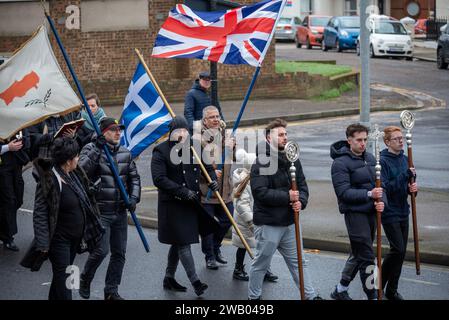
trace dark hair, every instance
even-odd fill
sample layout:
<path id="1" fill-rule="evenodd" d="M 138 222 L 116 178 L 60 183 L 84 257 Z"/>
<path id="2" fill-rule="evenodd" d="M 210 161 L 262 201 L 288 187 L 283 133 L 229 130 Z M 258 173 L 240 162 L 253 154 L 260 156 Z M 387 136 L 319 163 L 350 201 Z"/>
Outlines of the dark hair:
<path id="1" fill-rule="evenodd" d="M 368 135 L 369 131 L 369 128 L 359 123 L 355 123 L 348 126 L 346 130 L 346 138 L 353 137 L 354 134 L 358 132 L 366 132 Z"/>
<path id="2" fill-rule="evenodd" d="M 277 118 L 269 123 L 265 129 L 265 136 L 267 137 L 272 129 L 281 127 L 286 128 L 287 126 L 287 122 L 284 120 L 280 118 Z"/>
<path id="3" fill-rule="evenodd" d="M 93 99 L 95 99 L 97 106 L 100 107 L 100 101 L 98 95 L 95 93 L 91 93 L 86 96 L 86 101 Z"/>
<path id="4" fill-rule="evenodd" d="M 51 154 L 54 164 L 59 166 L 76 157 L 79 153 L 79 146 L 77 142 L 73 138 L 67 137 L 64 137 L 55 139 L 52 145 L 51 150 Z"/>

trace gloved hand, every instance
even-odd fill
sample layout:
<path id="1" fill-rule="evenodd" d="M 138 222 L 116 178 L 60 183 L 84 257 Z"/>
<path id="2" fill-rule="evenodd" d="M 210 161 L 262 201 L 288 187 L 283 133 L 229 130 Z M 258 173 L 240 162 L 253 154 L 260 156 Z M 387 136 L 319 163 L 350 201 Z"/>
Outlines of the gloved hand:
<path id="1" fill-rule="evenodd" d="M 129 198 L 129 203 L 127 207 L 127 208 L 129 211 L 134 213 L 136 209 L 136 207 L 137 201 L 133 198 Z"/>
<path id="2" fill-rule="evenodd" d="M 217 181 L 215 180 L 212 181 L 212 182 L 208 184 L 208 188 L 212 190 L 213 192 L 218 191 L 219 191 L 219 186 Z"/>
<path id="3" fill-rule="evenodd" d="M 106 145 L 107 142 L 105 137 L 102 133 L 101 135 L 97 136 L 95 143 L 98 148 L 103 149 L 103 146 Z"/>
<path id="4" fill-rule="evenodd" d="M 188 189 L 185 196 L 186 200 L 191 201 L 199 200 L 198 195 L 196 192 L 189 189 Z"/>

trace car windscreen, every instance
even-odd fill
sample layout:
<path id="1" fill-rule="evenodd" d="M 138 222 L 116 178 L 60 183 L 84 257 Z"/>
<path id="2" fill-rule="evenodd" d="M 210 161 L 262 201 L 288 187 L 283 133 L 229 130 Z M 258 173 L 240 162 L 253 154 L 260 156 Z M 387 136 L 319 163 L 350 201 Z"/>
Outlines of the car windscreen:
<path id="1" fill-rule="evenodd" d="M 279 21 L 280 24 L 291 24 L 291 18 L 280 18 Z"/>
<path id="2" fill-rule="evenodd" d="M 375 24 L 375 33 L 380 34 L 394 34 L 407 35 L 407 32 L 404 27 L 400 22 L 386 21 L 376 21 Z"/>
<path id="3" fill-rule="evenodd" d="M 340 19 L 340 27 L 343 28 L 360 28 L 360 20 L 357 16 L 357 18 L 344 18 Z"/>
<path id="4" fill-rule="evenodd" d="M 329 17 L 313 17 L 309 20 L 311 20 L 310 24 L 311 26 L 320 27 L 322 26 L 323 27 L 327 25 L 330 19 Z"/>

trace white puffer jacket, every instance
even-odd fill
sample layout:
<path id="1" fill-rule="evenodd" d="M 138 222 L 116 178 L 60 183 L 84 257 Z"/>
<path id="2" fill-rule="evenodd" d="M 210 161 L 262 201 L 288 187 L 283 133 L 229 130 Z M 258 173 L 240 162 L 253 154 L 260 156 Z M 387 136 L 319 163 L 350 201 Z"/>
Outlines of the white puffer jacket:
<path id="1" fill-rule="evenodd" d="M 250 182 L 248 182 L 240 197 L 238 198 L 233 197 L 234 209 L 234 218 L 242 234 L 251 248 L 255 248 L 256 244 L 254 233 L 253 216 L 253 198 L 250 185 Z M 234 195 L 239 185 L 251 172 L 245 168 L 239 168 L 233 171 L 233 195 Z M 237 233 L 233 227 L 232 232 L 232 241 L 233 245 L 240 248 L 245 248 Z"/>

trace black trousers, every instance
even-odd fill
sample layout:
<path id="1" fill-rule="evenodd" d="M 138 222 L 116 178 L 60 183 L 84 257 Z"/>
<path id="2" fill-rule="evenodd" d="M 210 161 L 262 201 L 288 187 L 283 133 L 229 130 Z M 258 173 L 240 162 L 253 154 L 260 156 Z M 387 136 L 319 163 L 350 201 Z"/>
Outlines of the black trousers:
<path id="1" fill-rule="evenodd" d="M 409 227 L 409 220 L 388 224 L 383 224 L 383 227 L 390 244 L 390 250 L 383 262 L 382 267 L 382 285 L 386 292 L 395 293 L 398 288 L 398 284 L 402 269 L 403 261 L 404 261 L 407 247 Z"/>
<path id="2" fill-rule="evenodd" d="M 49 252 L 49 257 L 52 267 L 53 275 L 49 293 L 49 300 L 72 300 L 72 292 L 67 285 L 67 280 L 71 273 L 66 273 L 67 267 L 73 265 L 80 239 L 70 239 L 56 232 L 52 239 Z"/>
<path id="3" fill-rule="evenodd" d="M 358 270 L 362 284 L 363 289 L 369 300 L 376 297 L 376 290 L 374 284 L 374 279 L 373 275 L 374 271 L 374 265 L 375 257 L 373 247 L 373 243 L 375 235 L 376 225 L 376 214 L 356 213 L 345 213 L 345 221 L 350 241 L 352 255 L 352 259 L 348 259 L 347 263 L 351 262 L 352 276 L 353 278 Z M 345 265 L 345 270 L 348 268 Z"/>
<path id="4" fill-rule="evenodd" d="M 5 241 L 12 241 L 14 236 L 17 232 L 17 211 L 23 203 L 24 183 L 22 176 L 22 167 L 16 164 L 11 164 L 6 167 L 0 168 L 0 240 Z"/>

